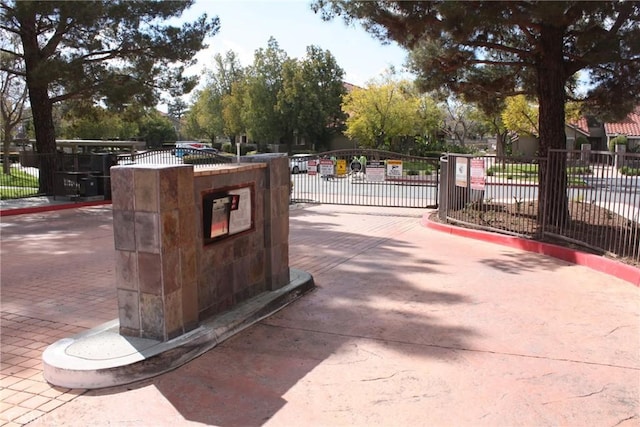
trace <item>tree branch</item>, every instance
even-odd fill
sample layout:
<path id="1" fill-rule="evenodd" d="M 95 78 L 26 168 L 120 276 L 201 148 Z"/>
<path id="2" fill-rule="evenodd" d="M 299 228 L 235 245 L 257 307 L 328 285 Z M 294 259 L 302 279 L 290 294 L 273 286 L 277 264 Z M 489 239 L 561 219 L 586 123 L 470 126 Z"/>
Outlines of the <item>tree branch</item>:
<path id="1" fill-rule="evenodd" d="M 48 58 L 54 54 L 60 42 L 69 29 L 73 24 L 73 20 L 71 17 L 70 22 L 66 22 L 69 17 L 67 16 L 61 16 L 60 21 L 56 28 L 55 32 L 44 47 L 43 46 L 42 52 L 45 58 Z"/>
<path id="2" fill-rule="evenodd" d="M 489 49 L 497 50 L 499 51 L 511 53 L 517 55 L 521 57 L 526 56 L 530 56 L 531 54 L 530 52 L 520 49 L 511 47 L 498 43 L 491 42 L 485 41 L 470 41 L 469 43 L 465 43 L 467 46 L 475 48 L 482 47 Z"/>

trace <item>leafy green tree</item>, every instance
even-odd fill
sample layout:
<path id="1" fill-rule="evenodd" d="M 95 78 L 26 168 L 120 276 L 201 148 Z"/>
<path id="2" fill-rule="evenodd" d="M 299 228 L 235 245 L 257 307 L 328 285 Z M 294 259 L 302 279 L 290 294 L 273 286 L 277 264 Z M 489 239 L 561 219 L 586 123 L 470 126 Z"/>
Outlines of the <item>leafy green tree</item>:
<path id="1" fill-rule="evenodd" d="M 240 80 L 232 84 L 231 91 L 230 93 L 224 96 L 222 101 L 223 107 L 222 113 L 224 121 L 224 130 L 226 135 L 230 136 L 231 140 L 234 141 L 236 136 L 245 133 L 247 128 L 243 120 L 245 107 L 244 104 L 247 84 L 245 80 Z"/>
<path id="2" fill-rule="evenodd" d="M 225 135 L 225 122 L 223 113 L 224 105 L 224 98 L 231 95 L 233 84 L 243 79 L 244 72 L 234 51 L 228 51 L 224 57 L 220 54 L 214 55 L 214 69 L 208 72 L 208 81 L 204 89 L 196 94 L 194 104 L 187 116 L 188 133 L 197 137 L 205 137 L 214 142 L 216 137 Z"/>
<path id="3" fill-rule="evenodd" d="M 180 98 L 176 98 L 168 103 L 168 115 L 177 121 L 181 121 L 183 117 L 184 117 L 188 110 L 188 106 L 186 102 Z"/>
<path id="4" fill-rule="evenodd" d="M 287 124 L 287 131 L 291 131 L 313 143 L 318 147 L 326 147 L 332 135 L 341 132 L 344 121 L 346 117 L 341 108 L 342 97 L 346 92 L 343 82 L 344 71 L 338 66 L 337 62 L 331 53 L 316 46 L 307 46 L 306 57 L 299 61 L 291 60 L 285 63 L 283 69 L 283 87 L 278 96 L 278 108 Z"/>
<path id="5" fill-rule="evenodd" d="M 385 76 L 381 82 L 372 81 L 364 88 L 356 88 L 344 97 L 343 110 L 348 115 L 345 134 L 350 138 L 357 140 L 360 145 L 369 148 L 393 150 L 394 141 L 402 137 L 418 135 L 420 127 L 420 114 L 421 103 L 419 98 L 412 93 L 411 86 L 406 82 L 393 81 L 390 76 Z"/>
<path id="6" fill-rule="evenodd" d="M 183 77 L 184 67 L 193 63 L 195 54 L 204 47 L 204 37 L 215 34 L 220 26 L 217 18 L 209 20 L 206 15 L 177 27 L 170 24 L 172 18 L 181 16 L 182 12 L 193 4 L 193 0 L 176 2 L 134 0 L 68 1 L 21 1 L 1 0 L 0 5 L 1 14 L 0 29 L 3 37 L 14 34 L 21 39 L 21 48 L 13 50 L 3 49 L 4 53 L 19 59 L 25 68 L 10 68 L 3 62 L 0 66 L 7 72 L 23 76 L 27 83 L 31 108 L 33 113 L 37 150 L 42 153 L 55 153 L 55 128 L 53 118 L 53 105 L 64 100 L 79 98 L 101 100 L 109 106 L 119 106 L 133 101 L 146 105 L 156 105 L 160 91 L 166 90 L 176 95 L 188 92 L 195 86 L 196 79 Z M 40 189 L 51 193 L 54 169 L 52 161 L 43 163 L 40 173 Z"/>
<path id="7" fill-rule="evenodd" d="M 0 118 L 2 121 L 2 125 L 0 129 L 0 135 L 2 140 L 3 156 L 2 160 L 3 166 L 3 173 L 7 175 L 11 173 L 11 164 L 9 156 L 10 152 L 10 143 L 12 140 L 14 131 L 19 124 L 25 120 L 27 95 L 27 88 L 23 79 L 16 75 L 4 71 L 0 71 Z M 2 55 L 2 61 L 9 60 L 3 53 Z M 9 43 L 12 41 L 8 40 L 5 42 Z"/>
<path id="8" fill-rule="evenodd" d="M 171 121 L 167 118 L 160 115 L 157 111 L 154 110 L 149 112 L 147 116 L 142 121 L 140 125 L 140 132 L 139 136 L 146 141 L 148 147 L 160 147 L 165 142 L 176 141 L 177 137 L 177 133 Z"/>
<path id="9" fill-rule="evenodd" d="M 499 158 L 503 158 L 510 152 L 511 144 L 511 140 L 509 137 L 509 130 L 506 126 L 502 118 L 502 114 L 505 108 L 505 100 L 501 98 L 492 98 L 491 102 L 477 103 L 479 115 L 478 119 L 487 130 L 487 132 L 494 135 L 496 139 L 496 156 Z"/>
<path id="10" fill-rule="evenodd" d="M 502 120 L 508 130 L 521 134 L 533 135 L 537 137 L 540 133 L 538 127 L 538 110 L 537 105 L 533 103 L 523 95 L 516 95 L 518 96 L 508 97 L 505 102 L 505 108 L 502 114 Z"/>
<path id="11" fill-rule="evenodd" d="M 436 99 L 428 94 L 424 94 L 420 95 L 416 95 L 419 97 L 418 114 L 418 133 L 424 137 L 429 142 L 434 142 L 437 140 L 445 115 L 442 109 L 438 104 Z"/>
<path id="12" fill-rule="evenodd" d="M 83 106 L 67 107 L 58 127 L 58 136 L 67 139 L 77 139 L 100 140 L 118 139 L 120 134 L 121 121 L 116 113 L 111 112 L 104 108 L 89 104 Z"/>
<path id="13" fill-rule="evenodd" d="M 540 155 L 545 156 L 550 148 L 565 148 L 564 113 L 566 93 L 575 81 L 574 75 L 583 69 L 592 84 L 584 100 L 592 110 L 605 109 L 619 116 L 626 114 L 640 101 L 640 3 L 627 1 L 594 2 L 526 1 L 511 2 L 479 1 L 470 6 L 464 2 L 436 1 L 409 2 L 399 1 L 376 1 L 316 0 L 313 7 L 324 12 L 325 18 L 342 15 L 348 20 L 359 20 L 365 28 L 383 40 L 393 40 L 410 50 L 412 68 L 418 73 L 420 84 L 425 88 L 445 87 L 457 93 L 478 97 L 480 93 L 502 97 L 520 94 L 535 95 L 539 103 Z M 549 195 L 541 194 L 539 217 L 549 224 L 562 225 L 568 221 L 568 199 L 565 191 L 557 191 Z M 558 165 L 548 165 L 553 172 L 549 176 L 554 188 L 566 189 L 567 180 L 563 157 Z M 539 168 L 541 185 L 546 186 L 546 164 Z"/>
<path id="14" fill-rule="evenodd" d="M 215 92 L 214 87 L 208 86 L 196 94 L 196 99 L 190 110 L 186 117 L 186 131 L 192 138 L 206 138 L 213 143 L 216 137 L 222 135 L 224 124 L 222 114 L 221 96 Z"/>
<path id="15" fill-rule="evenodd" d="M 247 133 L 252 140 L 265 143 L 280 142 L 286 134 L 286 126 L 277 107 L 278 103 L 278 95 L 282 89 L 283 83 L 283 68 L 285 63 L 289 58 L 285 51 L 281 49 L 275 38 L 271 37 L 268 42 L 267 48 L 260 48 L 255 52 L 253 65 L 248 68 L 246 86 L 244 91 L 243 110 L 242 119 L 246 126 Z"/>
<path id="16" fill-rule="evenodd" d="M 188 111 L 188 105 L 181 97 L 177 97 L 171 101 L 167 104 L 168 108 L 168 116 L 172 118 L 177 125 L 176 131 L 178 140 L 182 139 L 181 137 L 183 122 L 186 115 Z"/>

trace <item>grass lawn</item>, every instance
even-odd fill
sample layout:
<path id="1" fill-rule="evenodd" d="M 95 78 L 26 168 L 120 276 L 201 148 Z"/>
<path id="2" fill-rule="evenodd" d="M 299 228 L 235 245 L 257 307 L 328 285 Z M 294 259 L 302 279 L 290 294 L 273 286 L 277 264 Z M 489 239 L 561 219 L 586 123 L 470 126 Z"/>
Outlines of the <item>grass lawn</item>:
<path id="1" fill-rule="evenodd" d="M 38 178 L 34 176 L 23 171 L 13 169 L 9 175 L 6 174 L 2 171 L 0 171 L 0 186 L 21 187 L 39 187 Z"/>
<path id="2" fill-rule="evenodd" d="M 4 174 L 0 169 L 0 198 L 5 199 L 25 197 L 35 195 L 39 193 L 38 189 L 39 185 L 38 178 L 23 171 L 12 169 L 10 174 Z"/>

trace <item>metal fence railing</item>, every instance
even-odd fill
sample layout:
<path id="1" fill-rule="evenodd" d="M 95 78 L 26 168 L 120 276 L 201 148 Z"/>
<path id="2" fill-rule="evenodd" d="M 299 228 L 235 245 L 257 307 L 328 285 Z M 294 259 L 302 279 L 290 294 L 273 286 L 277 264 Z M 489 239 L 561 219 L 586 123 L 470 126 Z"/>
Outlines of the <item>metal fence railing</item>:
<path id="1" fill-rule="evenodd" d="M 122 154 L 117 156 L 117 164 L 191 164 L 195 167 L 219 164 L 224 164 L 232 162 L 234 158 L 230 155 L 221 153 L 216 150 L 210 149 L 172 148 L 168 149 L 149 150 L 141 152 Z"/>
<path id="2" fill-rule="evenodd" d="M 443 158 L 442 185 L 439 214 L 440 218 L 478 228 L 541 239 L 561 239 L 584 247 L 640 262 L 640 154 L 615 154 L 608 152 L 551 150 L 547 158 L 497 158 L 493 156 L 478 157 L 461 155 L 449 155 Z"/>
<path id="3" fill-rule="evenodd" d="M 311 155 L 295 155 L 290 157 L 290 168 L 292 184 L 292 201 L 332 204 L 376 206 L 413 207 L 437 207 L 439 170 L 439 159 L 409 156 L 384 151 L 358 149 L 360 150 L 340 150 Z"/>
<path id="4" fill-rule="evenodd" d="M 445 212 L 447 219 L 468 225 L 498 231 L 508 234 L 536 236 L 539 232 L 537 201 L 538 197 L 538 171 L 541 159 L 537 158 L 496 158 L 495 156 L 475 157 L 468 155 L 450 155 L 444 159 L 448 164 L 446 170 L 447 178 L 440 204 L 441 212 Z"/>
<path id="5" fill-rule="evenodd" d="M 550 150 L 548 176 L 558 175 L 559 168 L 564 166 L 567 172 L 567 197 L 566 204 L 557 203 L 547 204 L 549 211 L 544 215 L 550 220 L 542 222 L 544 235 L 569 241 L 631 259 L 640 260 L 640 154 L 627 153 L 614 155 L 608 152 L 589 152 Z M 546 193 L 552 196 L 557 192 L 557 182 L 548 179 Z"/>
<path id="6" fill-rule="evenodd" d="M 110 167 L 119 164 L 192 164 L 195 168 L 232 162 L 234 157 L 207 150 L 184 149 L 177 155 L 173 149 L 163 149 L 124 154 L 106 153 L 68 153 L 42 154 L 30 151 L 20 152 L 3 165 L 3 169 L 0 175 L 0 200 L 39 196 L 52 196 L 56 199 L 82 200 L 103 199 L 110 200 L 111 194 Z"/>
<path id="7" fill-rule="evenodd" d="M 53 172 L 58 169 L 58 156 L 53 154 L 49 155 L 43 155 L 31 152 L 23 151 L 4 159 L 3 158 L 2 169 L 0 176 L 0 200 L 23 198 L 53 194 L 54 182 L 54 176 Z M 41 174 L 40 171 L 44 165 L 48 165 L 52 173 L 46 174 Z"/>

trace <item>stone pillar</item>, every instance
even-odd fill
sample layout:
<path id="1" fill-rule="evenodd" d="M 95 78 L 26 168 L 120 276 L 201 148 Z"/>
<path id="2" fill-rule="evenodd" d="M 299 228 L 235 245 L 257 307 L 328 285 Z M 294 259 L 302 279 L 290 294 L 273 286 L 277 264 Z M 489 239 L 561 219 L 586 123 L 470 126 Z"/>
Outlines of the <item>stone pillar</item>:
<path id="1" fill-rule="evenodd" d="M 581 161 L 584 162 L 588 163 L 590 161 L 591 145 L 592 144 L 586 143 L 582 144 L 581 145 Z"/>
<path id="2" fill-rule="evenodd" d="M 625 166 L 626 146 L 625 144 L 618 144 L 616 145 L 615 146 L 615 169 L 619 169 Z"/>
<path id="3" fill-rule="evenodd" d="M 265 276 L 267 290 L 274 290 L 289 284 L 289 254 L 288 249 L 289 227 L 289 202 L 291 179 L 289 171 L 288 158 L 284 156 L 272 157 L 268 159 L 268 170 L 265 185 L 265 197 L 264 220 L 266 269 Z"/>
<path id="4" fill-rule="evenodd" d="M 114 236 L 116 255 L 116 281 L 121 335 L 125 335 L 166 341 L 196 327 L 198 322 L 198 307 L 195 235 L 198 222 L 193 193 L 193 168 L 189 165 L 130 165 L 113 167 L 111 171 L 113 208 Z"/>

